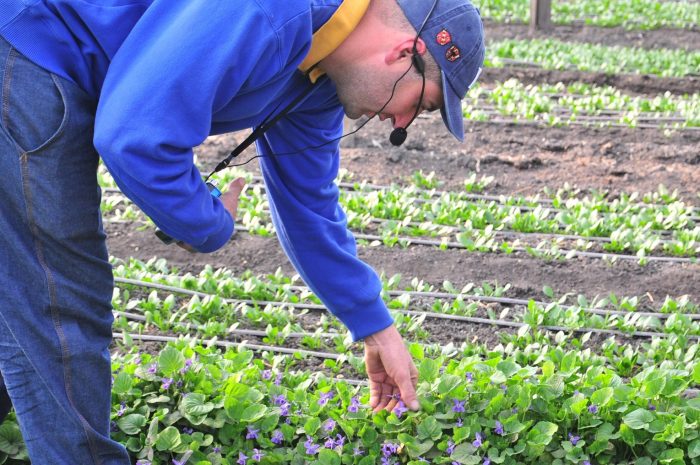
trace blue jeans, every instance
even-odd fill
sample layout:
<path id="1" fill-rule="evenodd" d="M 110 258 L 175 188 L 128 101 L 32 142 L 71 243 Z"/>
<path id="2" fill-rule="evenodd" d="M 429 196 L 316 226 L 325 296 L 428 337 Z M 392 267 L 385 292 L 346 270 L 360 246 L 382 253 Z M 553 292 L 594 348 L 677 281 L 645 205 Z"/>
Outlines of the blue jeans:
<path id="1" fill-rule="evenodd" d="M 0 371 L 13 406 L 33 465 L 125 465 L 130 463 L 125 448 L 110 439 L 111 377 L 109 349 L 112 323 L 111 302 L 113 284 L 100 213 L 100 192 L 96 177 L 98 157 L 91 141 L 96 102 L 74 84 L 33 64 L 0 37 Z"/>

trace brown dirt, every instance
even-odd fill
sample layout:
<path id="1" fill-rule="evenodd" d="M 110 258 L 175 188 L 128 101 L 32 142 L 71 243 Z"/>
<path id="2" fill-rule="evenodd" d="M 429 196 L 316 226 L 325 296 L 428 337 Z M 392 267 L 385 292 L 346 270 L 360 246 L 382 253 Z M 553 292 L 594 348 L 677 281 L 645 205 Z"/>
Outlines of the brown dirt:
<path id="1" fill-rule="evenodd" d="M 468 123 L 465 142 L 460 144 L 448 136 L 439 118 L 429 117 L 416 120 L 403 147 L 393 149 L 388 142 L 389 123 L 371 122 L 357 134 L 343 140 L 342 167 L 355 174 L 355 179 L 377 184 L 406 183 L 414 171 L 435 172 L 445 190 L 461 190 L 464 179 L 472 172 L 495 177 L 487 193 L 518 195 L 537 195 L 546 187 L 554 190 L 567 184 L 585 191 L 608 190 L 612 197 L 622 192 L 649 192 L 664 184 L 692 204 L 700 204 L 700 132 L 677 132 L 667 135 L 656 129 L 600 129 L 581 127 L 553 128 L 522 124 Z M 415 277 L 438 286 L 446 279 L 458 284 L 487 281 L 513 284 L 509 296 L 542 298 L 542 287 L 549 284 L 556 293 L 582 293 L 590 297 L 609 294 L 644 296 L 645 305 L 669 295 L 689 294 L 695 301 L 700 301 L 700 265 L 657 263 L 641 266 L 633 262 L 608 263 L 597 259 L 578 259 L 563 261 L 547 261 L 524 254 L 471 253 L 463 250 L 440 251 L 430 247 L 393 248 L 360 246 L 358 255 L 378 271 L 391 275 L 400 273 L 408 280 Z M 110 253 L 121 258 L 132 256 L 143 259 L 158 255 L 185 271 L 197 272 L 206 264 L 229 267 L 237 272 L 249 269 L 256 273 L 272 273 L 279 267 L 287 274 L 295 273 L 276 241 L 239 233 L 228 246 L 213 254 L 191 254 L 175 246 L 165 246 L 149 231 L 138 231 L 134 225 L 106 224 Z M 627 75 L 608 76 L 596 73 L 564 72 L 509 68 L 486 71 L 481 81 L 487 83 L 515 76 L 527 82 L 579 81 L 615 85 L 626 91 L 651 95 L 668 90 L 678 93 L 700 91 L 700 78 L 666 79 Z M 556 38 L 650 47 L 686 44 L 689 49 L 700 49 L 699 31 L 635 31 L 559 25 L 554 32 Z M 209 170 L 244 137 L 243 132 L 209 138 L 196 152 L 203 172 Z M 458 340 L 466 338 L 492 345 L 498 343 L 499 333 L 490 327 L 469 325 Z M 526 26 L 504 26 L 486 25 L 489 38 L 527 36 Z M 442 328 L 436 323 L 434 330 L 439 340 L 450 340 L 455 328 Z M 257 161 L 245 167 L 258 175 Z M 250 150 L 241 156 L 241 162 L 255 154 Z M 348 122 L 347 129 L 355 128 L 356 122 Z"/>
<path id="2" fill-rule="evenodd" d="M 581 24 L 563 25 L 555 25 L 552 30 L 547 32 L 537 31 L 531 34 L 528 24 L 519 24 L 515 23 L 507 24 L 486 20 L 484 24 L 487 40 L 522 39 L 530 38 L 543 39 L 554 39 L 569 42 L 576 42 L 650 49 L 671 48 L 682 48 L 686 50 L 700 50 L 700 29 L 673 29 L 665 28 L 645 31 L 639 30 L 628 30 L 617 27 L 600 27 Z"/>

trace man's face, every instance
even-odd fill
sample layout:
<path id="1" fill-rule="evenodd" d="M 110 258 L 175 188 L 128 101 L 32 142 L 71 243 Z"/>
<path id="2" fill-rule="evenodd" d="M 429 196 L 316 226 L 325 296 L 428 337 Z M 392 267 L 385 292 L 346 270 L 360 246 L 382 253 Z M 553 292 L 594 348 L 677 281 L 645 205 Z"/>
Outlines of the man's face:
<path id="1" fill-rule="evenodd" d="M 422 78 L 413 68 L 402 79 L 401 76 L 408 68 L 404 61 L 403 66 L 383 67 L 378 70 L 368 64 L 354 66 L 334 78 L 339 99 L 347 116 L 352 119 L 356 119 L 364 115 L 370 117 L 376 114 L 382 120 L 391 119 L 393 127 L 406 127 L 413 117 L 419 104 L 422 84 Z M 426 80 L 424 93 L 419 114 L 423 111 L 434 111 L 441 107 L 443 100 L 441 87 L 434 82 Z M 391 97 L 392 89 L 399 78 L 401 78 L 397 85 L 393 97 Z M 383 111 L 377 112 L 389 101 Z"/>

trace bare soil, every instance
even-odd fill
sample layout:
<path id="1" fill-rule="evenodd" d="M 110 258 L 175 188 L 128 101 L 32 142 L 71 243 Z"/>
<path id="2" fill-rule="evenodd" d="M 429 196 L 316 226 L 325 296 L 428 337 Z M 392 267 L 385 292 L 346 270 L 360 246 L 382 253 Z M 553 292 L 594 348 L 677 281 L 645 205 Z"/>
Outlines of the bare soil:
<path id="1" fill-rule="evenodd" d="M 663 184 L 691 204 L 700 205 L 700 131 L 681 131 L 666 135 L 659 129 L 597 128 L 578 127 L 554 128 L 524 124 L 468 123 L 464 144 L 449 137 L 438 116 L 417 119 L 410 129 L 406 143 L 400 148 L 391 147 L 388 141 L 389 123 L 371 122 L 359 132 L 342 140 L 342 166 L 355 175 L 355 179 L 377 184 L 406 183 L 414 171 L 435 172 L 444 190 L 462 190 L 464 179 L 473 172 L 495 178 L 487 193 L 515 195 L 538 195 L 546 187 L 554 190 L 567 184 L 586 192 L 606 190 L 612 198 L 622 192 L 650 192 Z M 389 275 L 401 273 L 407 282 L 415 277 L 438 286 L 446 279 L 458 284 L 487 281 L 513 284 L 508 296 L 541 298 L 542 287 L 549 284 L 556 293 L 583 293 L 590 297 L 609 294 L 642 296 L 645 303 L 651 305 L 666 296 L 690 295 L 695 301 L 700 301 L 700 264 L 653 263 L 643 266 L 625 260 L 612 264 L 597 259 L 576 259 L 564 261 L 547 261 L 524 254 L 472 253 L 462 250 L 439 250 L 428 247 L 395 248 L 359 246 L 359 256 L 379 272 Z M 257 273 L 273 273 L 278 267 L 288 274 L 295 273 L 275 238 L 260 238 L 239 232 L 228 246 L 213 254 L 192 254 L 174 246 L 165 246 L 149 231 L 138 231 L 134 225 L 106 224 L 110 253 L 123 259 L 131 256 L 143 259 L 159 256 L 185 271 L 198 272 L 205 265 L 230 268 L 237 272 L 249 269 Z M 608 76 L 600 73 L 563 72 L 506 68 L 485 71 L 482 82 L 488 83 L 514 76 L 528 82 L 579 81 L 615 85 L 628 92 L 652 95 L 669 90 L 676 93 L 700 92 L 700 78 L 666 79 L 632 75 Z M 560 39 L 649 47 L 684 47 L 692 51 L 700 48 L 700 32 L 671 30 L 632 32 L 623 30 L 559 25 L 553 35 Z M 196 150 L 201 171 L 208 171 L 244 137 L 244 132 L 210 138 Z M 457 331 L 434 324 L 435 336 L 439 342 L 474 340 L 492 345 L 499 343 L 499 332 L 488 326 L 467 325 Z M 527 26 L 489 24 L 486 31 L 490 38 L 528 36 Z M 245 166 L 254 173 L 258 173 L 257 162 Z M 241 156 L 241 162 L 255 154 L 249 150 Z M 352 129 L 358 123 L 347 121 L 347 130 Z"/>

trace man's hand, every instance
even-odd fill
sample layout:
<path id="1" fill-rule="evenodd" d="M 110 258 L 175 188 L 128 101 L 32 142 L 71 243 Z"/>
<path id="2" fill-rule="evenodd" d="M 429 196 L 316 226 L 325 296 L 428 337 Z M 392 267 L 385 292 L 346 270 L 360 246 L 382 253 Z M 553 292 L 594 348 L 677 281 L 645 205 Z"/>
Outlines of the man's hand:
<path id="1" fill-rule="evenodd" d="M 232 216 L 234 220 L 237 218 L 237 211 L 240 195 L 245 187 L 245 180 L 242 178 L 237 178 L 229 184 L 228 189 L 219 197 L 226 209 Z"/>
<path id="2" fill-rule="evenodd" d="M 236 217 L 240 194 L 244 190 L 245 184 L 245 180 L 242 178 L 237 178 L 229 184 L 227 191 L 225 192 L 219 197 L 227 211 L 230 213 L 235 221 Z M 190 245 L 181 241 L 175 243 L 180 247 L 192 253 L 197 253 L 197 250 Z"/>
<path id="3" fill-rule="evenodd" d="M 403 339 L 393 324 L 385 329 L 365 338 L 365 361 L 370 387 L 370 405 L 375 413 L 383 409 L 391 411 L 396 407 L 400 398 L 409 409 L 418 410 L 419 406 L 415 391 L 418 378 L 418 372 L 404 344 Z"/>

